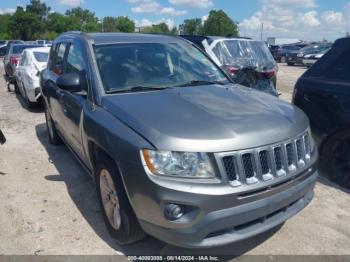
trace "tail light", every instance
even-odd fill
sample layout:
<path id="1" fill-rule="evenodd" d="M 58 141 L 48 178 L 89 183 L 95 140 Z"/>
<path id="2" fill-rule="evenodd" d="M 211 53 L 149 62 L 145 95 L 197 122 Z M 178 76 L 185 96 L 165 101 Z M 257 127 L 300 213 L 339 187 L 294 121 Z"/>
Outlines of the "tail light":
<path id="1" fill-rule="evenodd" d="M 278 70 L 275 69 L 271 70 L 263 72 L 263 75 L 267 78 L 272 78 L 276 76 L 277 72 L 277 71 Z"/>
<path id="2" fill-rule="evenodd" d="M 15 65 L 17 65 L 19 62 L 19 58 L 15 56 L 11 56 L 10 59 L 10 64 Z"/>
<path id="3" fill-rule="evenodd" d="M 235 75 L 239 70 L 238 68 L 231 66 L 227 66 L 225 67 L 227 72 L 231 75 Z"/>

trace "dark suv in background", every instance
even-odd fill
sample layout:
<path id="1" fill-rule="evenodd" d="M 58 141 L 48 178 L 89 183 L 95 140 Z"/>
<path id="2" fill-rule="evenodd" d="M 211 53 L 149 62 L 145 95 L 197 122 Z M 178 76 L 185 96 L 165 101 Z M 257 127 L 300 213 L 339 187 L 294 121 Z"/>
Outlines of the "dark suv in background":
<path id="1" fill-rule="evenodd" d="M 310 132 L 308 119 L 301 110 L 270 95 L 233 84 L 226 74 L 201 51 L 192 44 L 179 37 L 162 35 L 110 33 L 96 34 L 86 34 L 72 32 L 63 34 L 54 41 L 51 51 L 48 68 L 41 73 L 41 86 L 49 138 L 52 144 L 58 144 L 63 140 L 96 182 L 96 188 L 107 228 L 120 244 L 128 244 L 143 238 L 146 233 L 174 245 L 186 247 L 212 247 L 230 243 L 253 236 L 279 225 L 308 205 L 313 197 L 313 189 L 317 176 L 317 153 Z"/>
<path id="2" fill-rule="evenodd" d="M 345 38 L 336 41 L 333 47 L 308 70 L 304 74 L 297 82 L 294 90 L 293 103 L 302 109 L 309 116 L 312 130 L 320 150 L 324 165 L 325 172 L 333 179 L 341 185 L 350 188 L 350 38 Z"/>
<path id="3" fill-rule="evenodd" d="M 291 66 L 296 65 L 303 65 L 303 62 L 305 55 L 313 54 L 317 54 L 328 49 L 332 47 L 332 43 L 319 43 L 321 44 L 316 44 L 307 46 L 301 49 L 297 52 L 293 52 L 288 54 L 287 57 L 287 64 Z"/>
<path id="4" fill-rule="evenodd" d="M 306 46 L 308 45 L 306 44 L 300 44 L 296 45 L 283 45 L 275 51 L 274 56 L 273 54 L 274 59 L 278 62 L 285 63 L 287 63 L 287 57 L 294 54 L 299 52 L 300 50 Z"/>

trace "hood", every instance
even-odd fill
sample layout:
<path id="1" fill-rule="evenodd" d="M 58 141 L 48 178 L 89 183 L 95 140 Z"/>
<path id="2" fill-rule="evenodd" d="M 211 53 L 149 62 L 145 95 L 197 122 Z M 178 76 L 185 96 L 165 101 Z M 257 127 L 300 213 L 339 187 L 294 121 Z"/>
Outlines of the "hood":
<path id="1" fill-rule="evenodd" d="M 144 137 L 157 148 L 164 150 L 199 152 L 219 152 L 250 148 L 279 142 L 295 136 L 306 130 L 308 126 L 308 119 L 299 109 L 270 95 L 237 85 L 222 86 L 218 85 L 209 85 L 207 86 L 185 87 L 146 92 L 116 94 L 103 97 L 102 106 L 111 114 Z"/>

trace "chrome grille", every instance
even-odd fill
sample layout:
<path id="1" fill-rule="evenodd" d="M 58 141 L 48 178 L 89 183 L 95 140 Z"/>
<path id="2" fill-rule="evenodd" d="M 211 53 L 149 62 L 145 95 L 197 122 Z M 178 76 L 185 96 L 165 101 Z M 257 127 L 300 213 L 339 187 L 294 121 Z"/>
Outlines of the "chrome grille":
<path id="1" fill-rule="evenodd" d="M 253 184 L 294 173 L 299 169 L 305 166 L 306 163 L 310 161 L 311 150 L 309 134 L 307 132 L 293 139 L 272 145 L 248 150 L 232 152 L 233 153 L 224 153 L 225 156 L 221 158 L 224 170 L 228 179 L 232 185 L 237 186 L 244 184 Z"/>

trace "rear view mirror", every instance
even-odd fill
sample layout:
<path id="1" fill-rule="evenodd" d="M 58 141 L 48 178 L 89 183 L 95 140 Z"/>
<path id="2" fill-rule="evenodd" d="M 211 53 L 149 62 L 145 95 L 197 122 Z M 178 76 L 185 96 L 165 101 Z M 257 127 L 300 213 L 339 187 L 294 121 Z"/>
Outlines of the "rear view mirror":
<path id="1" fill-rule="evenodd" d="M 6 139 L 4 135 L 0 129 L 0 144 L 4 144 L 6 141 Z"/>
<path id="2" fill-rule="evenodd" d="M 81 74 L 77 73 L 66 73 L 58 77 L 57 82 L 57 86 L 62 89 L 71 92 L 78 92 L 82 91 L 81 80 Z"/>

